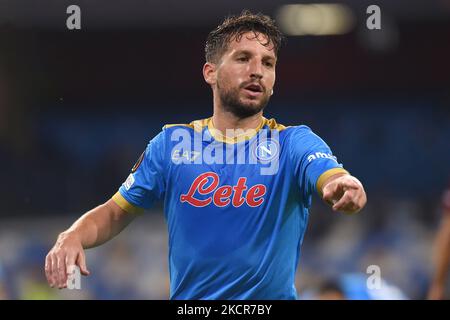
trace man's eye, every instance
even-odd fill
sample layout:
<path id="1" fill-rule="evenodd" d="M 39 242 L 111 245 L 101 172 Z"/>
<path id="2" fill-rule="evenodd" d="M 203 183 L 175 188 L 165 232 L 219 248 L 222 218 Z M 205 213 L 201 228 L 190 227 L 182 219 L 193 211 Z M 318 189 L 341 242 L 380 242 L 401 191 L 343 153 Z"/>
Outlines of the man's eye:
<path id="1" fill-rule="evenodd" d="M 273 67 L 273 63 L 269 62 L 267 62 L 264 64 L 268 67 Z"/>
<path id="2" fill-rule="evenodd" d="M 248 58 L 246 57 L 241 57 L 236 60 L 241 61 L 243 62 L 248 61 Z"/>

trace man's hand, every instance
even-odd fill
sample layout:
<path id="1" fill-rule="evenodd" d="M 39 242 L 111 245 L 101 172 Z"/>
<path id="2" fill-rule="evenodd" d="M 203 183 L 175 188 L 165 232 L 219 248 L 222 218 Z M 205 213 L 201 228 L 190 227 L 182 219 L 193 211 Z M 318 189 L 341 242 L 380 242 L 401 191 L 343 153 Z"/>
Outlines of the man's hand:
<path id="1" fill-rule="evenodd" d="M 67 287 L 67 280 L 69 273 L 68 273 L 71 266 L 79 266 L 81 274 L 88 276 L 89 272 L 86 267 L 85 254 L 81 243 L 74 234 L 64 232 L 59 235 L 56 243 L 46 257 L 45 266 L 45 271 L 48 283 L 52 287 L 57 287 L 60 289 Z"/>
<path id="2" fill-rule="evenodd" d="M 330 177 L 324 184 L 322 191 L 323 196 L 323 200 L 330 204 L 333 210 L 349 214 L 356 213 L 360 211 L 365 206 L 367 199 L 364 189 L 360 181 L 354 177 L 348 174 L 339 174 Z"/>
<path id="3" fill-rule="evenodd" d="M 45 263 L 45 271 L 48 282 L 51 287 L 63 288 L 67 287 L 67 279 L 73 267 L 79 267 L 82 275 L 89 275 L 86 265 L 84 249 L 96 247 L 110 240 L 122 231 L 137 215 L 129 213 L 120 207 L 113 199 L 109 200 L 86 213 L 82 216 L 68 229 L 60 234 L 54 246 L 48 254 Z"/>

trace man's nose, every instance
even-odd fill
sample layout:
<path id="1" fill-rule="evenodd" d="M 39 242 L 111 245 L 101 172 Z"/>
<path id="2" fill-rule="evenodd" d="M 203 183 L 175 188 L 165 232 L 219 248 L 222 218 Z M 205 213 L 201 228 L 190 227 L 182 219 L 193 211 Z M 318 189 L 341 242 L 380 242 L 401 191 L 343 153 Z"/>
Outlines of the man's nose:
<path id="1" fill-rule="evenodd" d="M 255 61 L 250 64 L 250 77 L 252 78 L 256 78 L 261 79 L 263 76 L 262 63 L 258 62 L 259 61 Z"/>

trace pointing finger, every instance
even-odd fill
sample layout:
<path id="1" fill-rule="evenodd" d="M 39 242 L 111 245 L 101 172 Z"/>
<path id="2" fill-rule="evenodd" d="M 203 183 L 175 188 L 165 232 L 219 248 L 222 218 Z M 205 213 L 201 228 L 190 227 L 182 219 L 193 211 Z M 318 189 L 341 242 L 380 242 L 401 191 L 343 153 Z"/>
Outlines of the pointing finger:
<path id="1" fill-rule="evenodd" d="M 349 204 L 352 200 L 352 192 L 353 191 L 349 190 L 344 193 L 344 194 L 339 200 L 339 201 L 334 204 L 333 209 L 333 210 L 337 210 L 336 211 L 341 209 L 345 206 Z"/>

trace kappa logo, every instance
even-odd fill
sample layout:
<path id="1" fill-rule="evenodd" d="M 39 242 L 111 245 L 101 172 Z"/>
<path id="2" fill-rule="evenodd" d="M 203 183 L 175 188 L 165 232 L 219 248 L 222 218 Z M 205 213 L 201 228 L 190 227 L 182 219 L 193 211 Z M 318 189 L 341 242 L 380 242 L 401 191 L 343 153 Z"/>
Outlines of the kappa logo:
<path id="1" fill-rule="evenodd" d="M 244 177 L 239 177 L 237 184 L 233 186 L 229 185 L 218 186 L 220 181 L 218 174 L 211 172 L 207 172 L 202 174 L 201 174 L 194 180 L 186 194 L 181 194 L 180 199 L 181 203 L 186 202 L 196 207 L 204 207 L 212 203 L 218 207 L 223 207 L 227 206 L 231 203 L 235 207 L 240 207 L 245 203 L 251 207 L 259 207 L 264 201 L 264 196 L 266 193 L 266 186 L 262 184 L 257 184 L 249 188 L 246 184 L 248 178 Z M 208 195 L 208 197 L 198 197 L 198 195 Z"/>
<path id="2" fill-rule="evenodd" d="M 269 139 L 259 143 L 254 150 L 254 154 L 256 158 L 262 162 L 269 162 L 279 155 L 279 143 L 275 140 Z"/>

